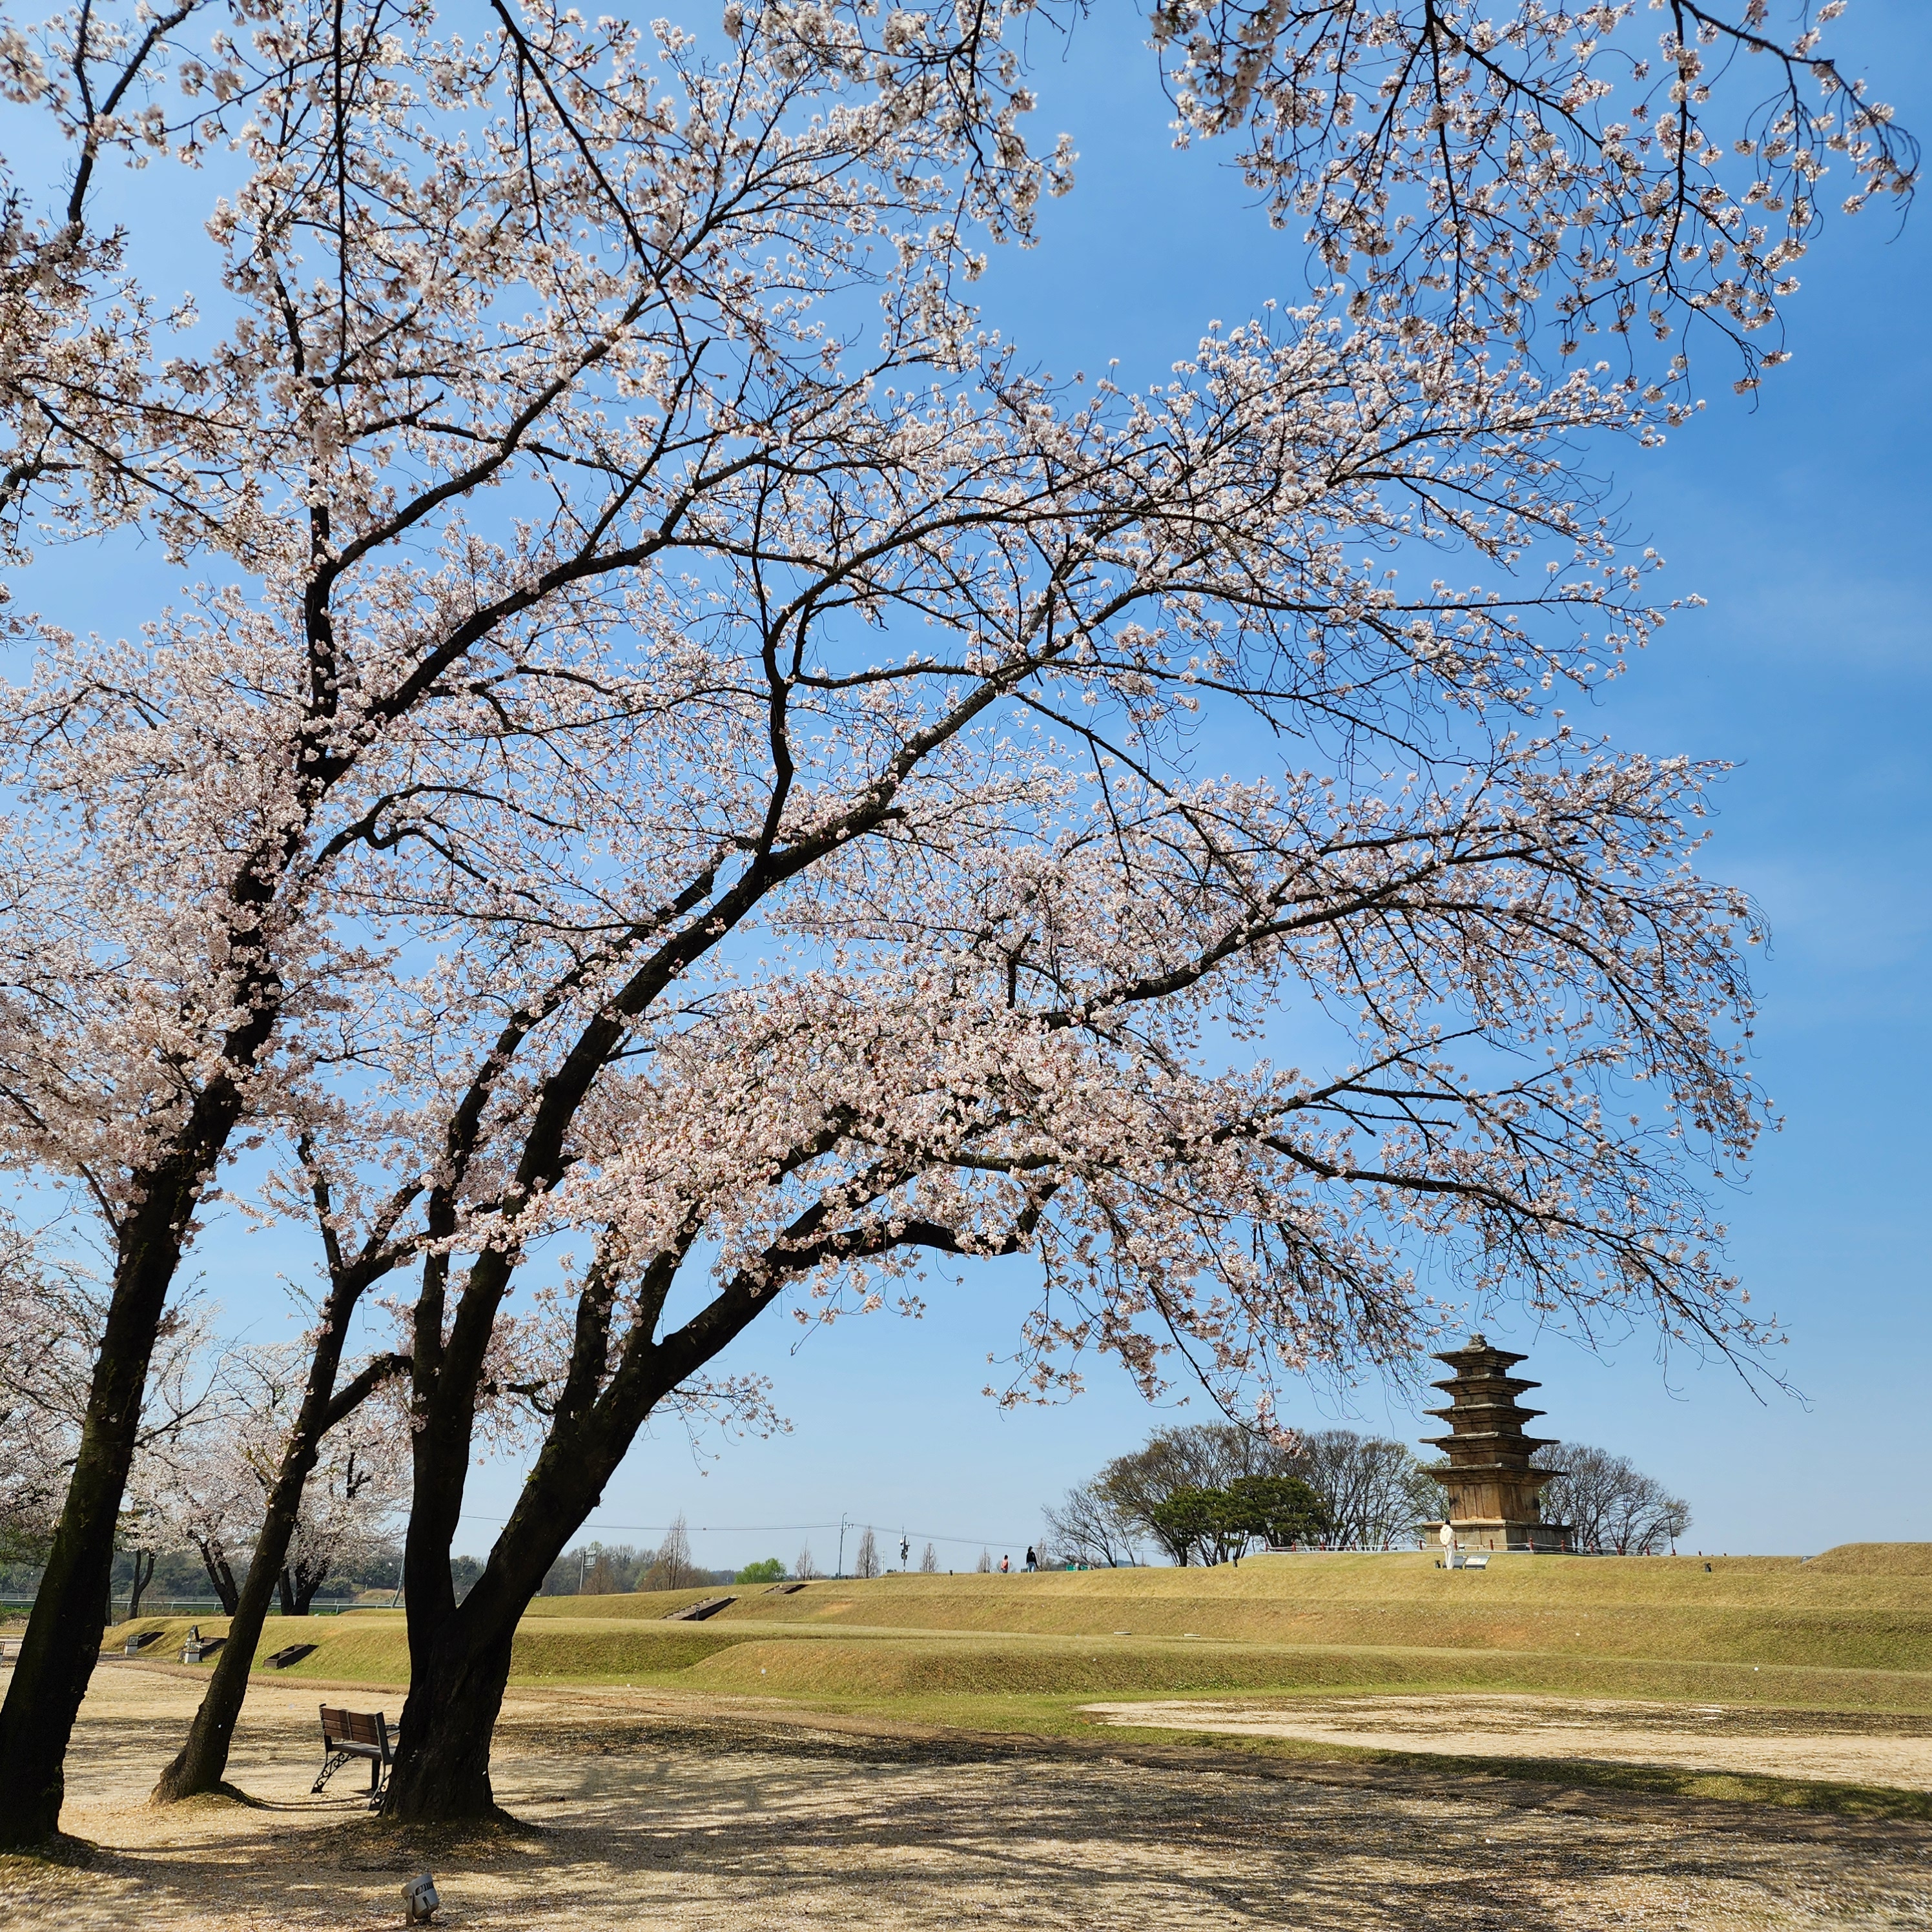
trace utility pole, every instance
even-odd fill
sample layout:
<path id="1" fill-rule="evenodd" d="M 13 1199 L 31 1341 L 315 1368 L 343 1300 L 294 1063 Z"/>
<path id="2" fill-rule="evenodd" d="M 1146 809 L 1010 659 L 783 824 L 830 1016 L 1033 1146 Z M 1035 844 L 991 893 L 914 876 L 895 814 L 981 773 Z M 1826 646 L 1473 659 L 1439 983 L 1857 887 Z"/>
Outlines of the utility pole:
<path id="1" fill-rule="evenodd" d="M 843 1549 L 848 1525 L 848 1519 L 842 1510 L 839 1538 L 839 1551 L 838 1562 L 838 1576 L 843 1578 Z"/>

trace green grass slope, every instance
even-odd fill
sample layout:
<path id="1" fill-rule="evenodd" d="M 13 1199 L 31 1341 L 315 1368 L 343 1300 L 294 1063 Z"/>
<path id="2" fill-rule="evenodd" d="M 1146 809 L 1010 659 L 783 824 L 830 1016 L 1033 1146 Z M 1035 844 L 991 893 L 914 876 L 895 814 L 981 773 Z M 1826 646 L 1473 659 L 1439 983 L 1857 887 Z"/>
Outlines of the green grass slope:
<path id="1" fill-rule="evenodd" d="M 789 1595 L 758 1588 L 540 1599 L 530 1606 L 513 1651 L 512 1682 L 647 1683 L 818 1699 L 881 1700 L 1098 1696 L 1194 1691 L 1513 1689 L 1560 1694 L 1768 1702 L 1820 1708 L 1932 1712 L 1932 1544 L 1847 1545 L 1814 1558 L 1572 1559 L 1499 1556 L 1486 1571 L 1444 1571 L 1424 1553 L 1355 1554 L 1252 1559 L 1238 1568 L 1112 1570 L 1025 1575 L 895 1576 L 864 1582 L 820 1580 Z M 290 1678 L 400 1685 L 408 1675 L 402 1614 L 375 1611 L 268 1624 L 257 1671 Z M 736 1600 L 702 1624 L 664 1621 L 668 1612 L 718 1593 Z M 266 1654 L 293 1642 L 316 1647 L 287 1672 L 272 1672 Z M 142 1620 L 166 1633 L 149 1655 L 176 1653 L 187 1620 Z M 125 1625 L 109 1634 L 106 1648 L 118 1652 Z M 224 1619 L 202 1618 L 206 1634 L 225 1630 Z"/>
<path id="2" fill-rule="evenodd" d="M 1140 1643 L 1123 1640 L 966 1641 L 948 1637 L 882 1637 L 806 1643 L 790 1640 L 748 1642 L 706 1659 L 683 1675 L 692 1688 L 852 1701 L 875 1708 L 902 1699 L 1067 1696 L 1094 1698 L 1170 1694 L 1512 1692 L 1870 1712 L 1932 1711 L 1932 1673 L 1550 1656 L 1534 1652 L 1390 1647 Z"/>
<path id="3" fill-rule="evenodd" d="M 798 1628 L 1024 1634 L 1205 1638 L 1250 1643 L 1537 1652 L 1559 1657 L 1682 1659 L 1716 1663 L 1906 1672 L 1932 1671 L 1932 1597 L 1919 1563 L 1932 1556 L 1932 1546 L 1859 1546 L 1820 1558 L 1598 1559 L 1498 1556 L 1485 1571 L 1444 1570 L 1421 1553 L 1318 1556 L 1251 1560 L 1238 1569 L 1060 1572 L 1040 1576 L 892 1576 L 866 1583 L 822 1582 L 790 1597 L 740 1600 L 715 1619 L 718 1628 L 748 1621 Z"/>

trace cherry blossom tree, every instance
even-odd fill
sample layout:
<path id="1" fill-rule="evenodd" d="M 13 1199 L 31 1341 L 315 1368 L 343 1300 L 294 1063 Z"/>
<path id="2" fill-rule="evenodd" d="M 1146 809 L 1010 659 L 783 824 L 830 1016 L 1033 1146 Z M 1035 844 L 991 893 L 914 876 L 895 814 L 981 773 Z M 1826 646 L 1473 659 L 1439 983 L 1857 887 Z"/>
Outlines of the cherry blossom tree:
<path id="1" fill-rule="evenodd" d="M 10 1215 L 0 1218 L 0 1549 L 6 1562 L 38 1562 L 44 1557 L 69 1476 L 91 1362 L 91 1310 L 86 1304 L 84 1279 L 76 1273 L 50 1265 L 32 1234 Z"/>
<path id="2" fill-rule="evenodd" d="M 0 1561 L 44 1562 L 81 1439 L 95 1345 L 106 1313 L 98 1286 L 57 1226 L 35 1230 L 0 1210 Z M 215 1420 L 213 1314 L 198 1295 L 183 1296 L 162 1324 L 151 1352 L 135 1448 L 146 1473 L 117 1509 L 117 1529 L 148 1550 L 170 1526 L 160 1472 L 196 1454 Z"/>
<path id="3" fill-rule="evenodd" d="M 239 1591 L 235 1568 L 243 1568 L 261 1526 L 262 1488 L 242 1450 L 236 1417 L 224 1414 L 215 1424 L 175 1439 L 136 1460 L 130 1479 L 130 1493 L 146 1499 L 159 1535 L 172 1545 L 188 1544 L 198 1553 L 221 1610 L 232 1618 L 237 1610 Z"/>
<path id="4" fill-rule="evenodd" d="M 1739 356 L 1741 390 L 1780 362 L 1778 307 L 1798 286 L 1791 271 L 1821 226 L 1828 193 L 1852 213 L 1874 200 L 1909 197 L 1918 174 L 1918 145 L 1820 44 L 1848 0 L 1159 0 L 1148 13 L 1181 138 L 1229 138 L 1246 180 L 1266 193 L 1277 226 L 1302 232 L 1330 274 L 1352 279 L 1360 299 L 1500 336 L 1526 353 L 1540 317 L 1568 356 L 1595 337 L 1618 343 L 1634 365 L 1645 342 L 1672 343 L 1667 374 L 1682 379 L 1688 330 L 1718 334 Z"/>
<path id="5" fill-rule="evenodd" d="M 408 1498 L 409 1460 L 406 1426 L 396 1427 L 386 1406 L 374 1403 L 361 1411 L 354 1424 L 340 1426 L 330 1435 L 304 1490 L 279 1587 L 284 1615 L 308 1616 L 316 1592 L 347 1564 L 390 1542 L 385 1533 Z"/>
<path id="6" fill-rule="evenodd" d="M 1721 1348 L 1755 1340 L 1696 1188 L 1748 1155 L 1758 1114 L 1742 1058 L 1750 907 L 1691 869 L 1712 769 L 1580 740 L 1558 705 L 1614 675 L 1664 618 L 1648 556 L 1625 556 L 1578 452 L 1619 436 L 1652 445 L 1690 408 L 1676 347 L 1652 368 L 1630 332 L 1708 315 L 1750 347 L 1815 216 L 1816 174 L 1836 154 L 1857 198 L 1907 184 L 1905 144 L 1804 37 L 1773 43 L 1756 4 L 1729 27 L 1672 0 L 1662 103 L 1606 118 L 1629 7 L 1505 9 L 1497 33 L 1443 4 L 1163 10 L 1152 22 L 1184 130 L 1244 139 L 1246 166 L 1318 243 L 1320 286 L 1201 341 L 1154 389 L 1034 376 L 968 302 L 984 247 L 1031 236 L 1041 196 L 1070 184 L 1070 144 L 1028 145 L 1024 8 L 728 7 L 713 38 L 505 4 L 459 38 L 420 0 L 278 8 L 64 14 L 0 39 L 0 87 L 68 142 L 74 184 L 12 212 L 0 261 L 10 553 L 132 524 L 197 577 L 130 640 L 22 616 L 0 730 L 13 812 L 0 852 L 10 970 L 0 1011 L 0 1137 L 10 1162 L 96 1213 L 112 1264 L 48 1574 L 0 1722 L 0 1838 L 50 1832 L 113 1532 L 183 1255 L 238 1157 L 272 1136 L 302 1148 L 338 1294 L 410 1268 L 410 1699 L 389 1806 L 412 1818 L 487 1812 L 489 1744 L 517 1618 L 651 1414 L 682 1402 L 758 1412 L 759 1387 L 711 1366 L 767 1310 L 824 1320 L 984 1256 L 1028 1255 L 1044 1282 L 1017 1397 L 1108 1352 L 1150 1390 L 1180 1375 L 1268 1416 L 1273 1375 L 1400 1359 L 1429 1327 L 1420 1260 L 1586 1324 L 1608 1307 Z M 147 297 L 123 230 L 93 226 L 103 157 L 207 183 L 209 318 Z M 448 1558 L 480 1427 L 513 1394 L 542 1425 L 531 1478 L 473 1589 L 455 1604 Z M 347 1326 L 325 1310 L 268 1519 L 286 1526 L 338 1406 Z M 1728 185 L 1706 46 L 1766 46 L 1781 94 Z M 1539 367 L 1532 323 L 1546 309 L 1573 340 L 1622 329 L 1620 359 Z M 1746 212 L 1802 182 L 1777 239 Z"/>

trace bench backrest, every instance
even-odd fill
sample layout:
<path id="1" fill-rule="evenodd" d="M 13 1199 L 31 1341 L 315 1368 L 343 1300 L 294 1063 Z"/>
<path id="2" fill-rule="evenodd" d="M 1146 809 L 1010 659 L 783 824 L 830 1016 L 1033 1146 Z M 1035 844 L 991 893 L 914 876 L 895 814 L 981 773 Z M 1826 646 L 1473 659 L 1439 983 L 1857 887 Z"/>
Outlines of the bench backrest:
<path id="1" fill-rule="evenodd" d="M 325 1706 L 320 1707 L 325 1744 L 357 1744 L 380 1749 L 386 1748 L 388 1739 L 384 1714 L 360 1712 Z"/>

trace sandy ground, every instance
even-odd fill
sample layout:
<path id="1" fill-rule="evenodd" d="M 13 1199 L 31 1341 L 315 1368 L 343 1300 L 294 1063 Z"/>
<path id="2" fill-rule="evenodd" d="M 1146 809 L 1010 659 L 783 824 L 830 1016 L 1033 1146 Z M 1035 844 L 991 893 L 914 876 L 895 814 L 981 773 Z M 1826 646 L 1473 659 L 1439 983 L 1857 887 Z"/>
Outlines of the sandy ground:
<path id="1" fill-rule="evenodd" d="M 1085 1705 L 1085 1713 L 1112 1725 L 1251 1736 L 1270 1736 L 1456 1756 L 1579 1758 L 1932 1791 L 1932 1718 L 1849 1714 L 1500 1694 L 1464 1694 L 1423 1698 L 1360 1697 L 1274 1703 L 1251 1700 L 1168 1700 Z"/>
<path id="2" fill-rule="evenodd" d="M 308 1796 L 315 1764 L 314 1688 L 263 1686 L 244 1715 L 232 1772 L 254 1804 L 211 1800 L 158 1812 L 144 1796 L 190 1711 L 194 1682 L 134 1664 L 98 1672 L 70 1757 L 67 1828 L 97 1848 L 74 1866 L 0 1859 L 0 1922 L 46 1932 L 73 1928 L 339 1928 L 400 1924 L 402 1881 L 428 1863 L 447 1901 L 439 1921 L 454 1927 L 603 1928 L 952 1928 L 992 1918 L 1027 1928 L 1306 1928 L 1306 1932 L 1598 1932 L 1598 1928 L 1922 1928 L 1932 1923 L 1932 1828 L 1544 1786 L 1220 1758 L 1188 1748 L 1098 1750 L 844 1730 L 741 1706 L 624 1692 L 512 1693 L 496 1744 L 498 1796 L 532 1829 L 414 1838 L 368 1816 L 343 1774 L 322 1799 Z"/>

